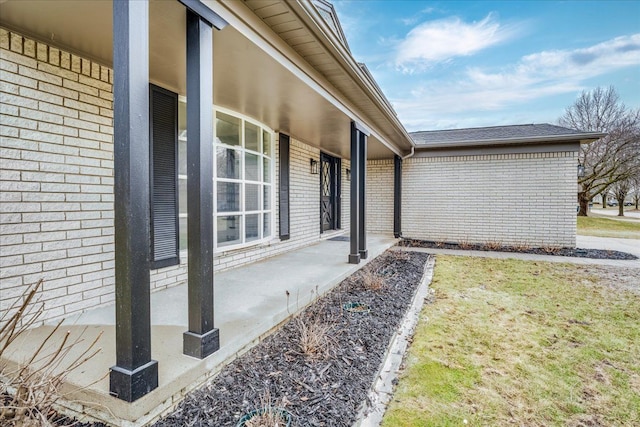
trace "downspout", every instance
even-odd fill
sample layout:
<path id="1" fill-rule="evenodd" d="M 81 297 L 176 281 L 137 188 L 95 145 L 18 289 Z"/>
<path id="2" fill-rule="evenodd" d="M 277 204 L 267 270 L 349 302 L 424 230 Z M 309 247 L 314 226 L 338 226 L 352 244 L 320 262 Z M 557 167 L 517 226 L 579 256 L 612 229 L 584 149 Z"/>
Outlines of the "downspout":
<path id="1" fill-rule="evenodd" d="M 410 153 L 409 154 L 405 156 L 401 156 L 401 158 L 403 161 L 408 158 L 412 157 L 415 153 L 415 144 L 412 144 Z"/>
<path id="2" fill-rule="evenodd" d="M 394 162 L 394 237 L 398 238 L 402 238 L 401 211 L 402 199 L 401 201 L 402 187 L 402 163 L 408 158 L 412 157 L 415 153 L 415 144 L 412 140 L 411 150 L 409 154 L 405 156 L 396 156 Z"/>

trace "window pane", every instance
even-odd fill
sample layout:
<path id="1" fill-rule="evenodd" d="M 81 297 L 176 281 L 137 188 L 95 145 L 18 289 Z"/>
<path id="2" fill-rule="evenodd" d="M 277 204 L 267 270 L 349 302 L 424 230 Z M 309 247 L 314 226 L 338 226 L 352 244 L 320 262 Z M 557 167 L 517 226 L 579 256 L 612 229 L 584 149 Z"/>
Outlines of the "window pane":
<path id="1" fill-rule="evenodd" d="M 259 181 L 259 157 L 260 156 L 248 153 L 245 153 L 245 179 L 252 181 Z"/>
<path id="2" fill-rule="evenodd" d="M 240 119 L 220 112 L 216 113 L 216 136 L 218 142 L 230 145 L 240 145 Z"/>
<path id="3" fill-rule="evenodd" d="M 183 175 L 187 175 L 187 156 L 186 158 L 187 150 L 187 142 L 183 140 L 179 140 L 178 145 L 178 174 Z"/>
<path id="4" fill-rule="evenodd" d="M 271 133 L 268 132 L 263 130 L 262 135 L 263 133 L 263 154 L 270 157 L 272 156 L 271 149 Z"/>
<path id="5" fill-rule="evenodd" d="M 225 246 L 233 244 L 241 243 L 240 222 L 241 217 L 237 214 L 232 216 L 221 216 L 217 217 L 217 238 L 218 246 Z"/>
<path id="6" fill-rule="evenodd" d="M 263 181 L 266 182 L 271 182 L 271 160 L 267 158 L 263 158 Z"/>
<path id="7" fill-rule="evenodd" d="M 259 198 L 260 194 L 260 185 L 256 184 L 245 184 L 245 211 L 252 211 L 259 210 L 260 208 Z"/>
<path id="8" fill-rule="evenodd" d="M 179 237 L 180 243 L 179 241 L 180 247 L 179 245 L 180 250 L 185 250 L 188 248 L 187 231 L 187 218 L 185 217 L 180 217 L 179 220 Z"/>
<path id="9" fill-rule="evenodd" d="M 235 212 L 240 211 L 240 183 L 217 182 L 217 212 Z"/>
<path id="10" fill-rule="evenodd" d="M 186 112 L 187 108 L 185 102 L 178 100 L 178 135 L 180 139 L 185 138 L 186 140 L 186 133 L 187 123 Z"/>
<path id="11" fill-rule="evenodd" d="M 269 237 L 271 234 L 271 217 L 269 213 L 265 213 L 263 216 L 263 237 Z"/>
<path id="12" fill-rule="evenodd" d="M 178 181 L 179 189 L 178 187 L 179 201 L 179 213 L 187 213 L 187 180 L 185 179 L 179 179 Z"/>
<path id="13" fill-rule="evenodd" d="M 249 241 L 256 240 L 260 238 L 259 233 L 259 220 L 260 214 L 253 214 L 249 215 L 246 215 L 245 220 L 245 241 Z"/>
<path id="14" fill-rule="evenodd" d="M 235 150 L 222 147 L 217 147 L 216 152 L 216 176 L 220 178 L 239 179 L 241 178 L 240 171 L 240 153 Z"/>
<path id="15" fill-rule="evenodd" d="M 252 123 L 245 122 L 245 148 L 251 150 L 255 151 L 259 151 L 260 147 L 259 143 L 260 143 L 259 139 L 260 135 L 260 128 Z"/>
<path id="16" fill-rule="evenodd" d="M 263 188 L 263 209 L 266 210 L 270 210 L 271 206 L 271 186 L 265 185 Z"/>

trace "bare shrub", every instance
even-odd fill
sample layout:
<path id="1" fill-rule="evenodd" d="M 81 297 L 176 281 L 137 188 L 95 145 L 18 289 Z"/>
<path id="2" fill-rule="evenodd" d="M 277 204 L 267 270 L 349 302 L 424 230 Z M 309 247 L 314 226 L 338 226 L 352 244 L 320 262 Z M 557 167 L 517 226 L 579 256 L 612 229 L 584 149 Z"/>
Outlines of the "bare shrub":
<path id="1" fill-rule="evenodd" d="M 283 409 L 286 405 L 286 399 L 282 399 L 281 403 L 272 401 L 272 399 L 269 391 L 267 390 L 260 398 L 260 407 L 253 416 L 244 423 L 244 427 L 283 427 L 287 424 L 283 414 Z"/>
<path id="2" fill-rule="evenodd" d="M 463 250 L 468 250 L 472 249 L 473 245 L 467 240 L 461 240 L 458 244 L 459 248 Z"/>
<path id="3" fill-rule="evenodd" d="M 483 244 L 483 248 L 486 250 L 493 251 L 497 251 L 502 250 L 503 246 L 500 242 L 494 241 L 489 241 Z"/>
<path id="4" fill-rule="evenodd" d="M 559 251 L 560 253 L 560 248 L 546 245 L 547 246 L 542 246 L 540 249 L 547 254 L 553 255 L 558 253 Z"/>
<path id="5" fill-rule="evenodd" d="M 513 249 L 518 252 L 525 252 L 531 249 L 531 248 L 528 244 L 521 242 L 513 245 Z"/>
<path id="6" fill-rule="evenodd" d="M 61 326 L 61 320 L 34 351 L 23 365 L 12 371 L 5 366 L 0 366 L 0 377 L 5 378 L 0 383 L 0 396 L 3 400 L 0 409 L 0 424 L 9 427 L 34 427 L 51 425 L 49 418 L 54 412 L 53 407 L 62 396 L 60 387 L 68 374 L 85 363 L 102 349 L 95 347 L 100 335 L 83 351 L 77 357 L 69 358 L 70 351 L 83 341 L 80 336 L 72 340 L 68 331 L 59 343 L 52 342 L 54 336 Z M 33 300 L 42 284 L 41 279 L 38 283 L 29 288 L 24 296 L 17 299 L 14 303 L 0 318 L 0 358 L 7 352 L 10 345 L 36 323 L 44 310 L 43 303 Z"/>
<path id="7" fill-rule="evenodd" d="M 384 279 L 380 276 L 369 271 L 363 271 L 360 275 L 360 280 L 362 287 L 366 290 L 376 292 L 380 292 L 384 288 L 385 284 Z"/>
<path id="8" fill-rule="evenodd" d="M 330 357 L 333 340 L 332 334 L 335 332 L 335 325 L 331 323 L 319 320 L 318 318 L 308 319 L 297 318 L 295 322 L 295 326 L 299 336 L 298 345 L 300 352 L 309 358 L 315 360 L 326 359 Z"/>

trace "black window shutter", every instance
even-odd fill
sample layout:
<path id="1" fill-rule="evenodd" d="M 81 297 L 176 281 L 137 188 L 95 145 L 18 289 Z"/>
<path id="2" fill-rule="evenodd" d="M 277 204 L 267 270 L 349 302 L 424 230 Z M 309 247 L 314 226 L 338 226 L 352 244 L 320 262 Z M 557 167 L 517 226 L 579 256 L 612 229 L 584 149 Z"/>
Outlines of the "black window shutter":
<path id="1" fill-rule="evenodd" d="M 151 263 L 151 268 L 156 269 L 179 264 L 179 231 L 178 208 L 178 165 L 177 161 L 178 145 L 178 98 L 177 94 L 156 86 L 150 85 L 150 189 Z"/>
<path id="2" fill-rule="evenodd" d="M 279 232 L 281 240 L 288 240 L 290 237 L 290 200 L 289 196 L 290 184 L 290 137 L 281 133 L 279 135 Z"/>

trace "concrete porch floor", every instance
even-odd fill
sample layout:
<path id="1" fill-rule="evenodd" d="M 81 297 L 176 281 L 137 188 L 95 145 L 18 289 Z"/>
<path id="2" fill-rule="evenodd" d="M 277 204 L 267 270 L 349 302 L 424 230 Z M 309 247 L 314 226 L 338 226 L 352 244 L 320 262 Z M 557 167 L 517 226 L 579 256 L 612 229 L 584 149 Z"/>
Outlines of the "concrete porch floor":
<path id="1" fill-rule="evenodd" d="M 257 343 L 286 319 L 332 288 L 343 279 L 392 246 L 397 241 L 391 236 L 369 234 L 368 239 L 369 259 L 357 265 L 348 264 L 349 242 L 327 239 L 303 248 L 245 266 L 215 274 L 215 325 L 220 331 L 220 350 L 202 361 L 182 354 L 182 335 L 187 329 L 187 288 L 185 284 L 151 294 L 152 356 L 159 364 L 159 386 L 149 394 L 130 404 L 109 395 L 108 369 L 115 364 L 115 310 L 113 305 L 93 309 L 67 319 L 52 341 L 51 348 L 60 341 L 64 332 L 71 331 L 72 338 L 82 335 L 84 345 L 74 346 L 69 358 L 83 350 L 98 334 L 103 333 L 97 345 L 102 348 L 99 353 L 78 369 L 68 374 L 62 390 L 67 393 L 65 406 L 116 426 L 137 426 L 146 424 L 172 408 L 188 392 L 219 372 L 222 367 Z M 10 366 L 25 360 L 52 330 L 53 326 L 46 325 L 32 330 L 13 343 L 8 354 Z M 287 299 L 286 290 L 291 294 Z"/>

